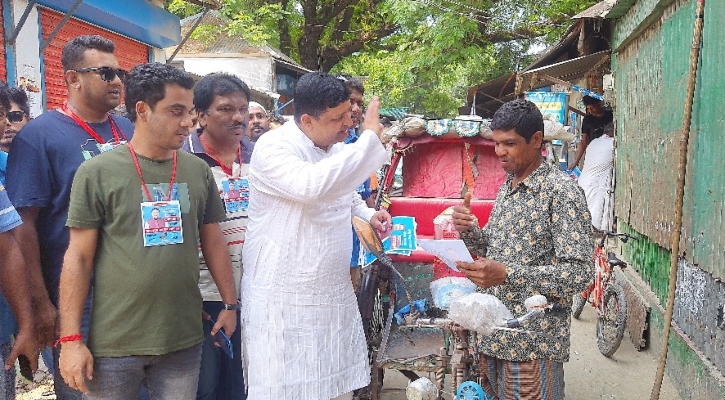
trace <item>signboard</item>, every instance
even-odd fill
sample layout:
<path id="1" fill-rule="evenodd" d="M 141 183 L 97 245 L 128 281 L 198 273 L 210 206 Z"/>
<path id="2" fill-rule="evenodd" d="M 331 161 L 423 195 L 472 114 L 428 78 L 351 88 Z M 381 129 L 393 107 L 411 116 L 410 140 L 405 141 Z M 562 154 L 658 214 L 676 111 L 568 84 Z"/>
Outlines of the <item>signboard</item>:
<path id="1" fill-rule="evenodd" d="M 550 115 L 554 116 L 554 120 L 566 126 L 567 93 L 561 92 L 528 92 L 526 95 L 527 99 L 535 104 L 539 109 L 543 115 Z"/>

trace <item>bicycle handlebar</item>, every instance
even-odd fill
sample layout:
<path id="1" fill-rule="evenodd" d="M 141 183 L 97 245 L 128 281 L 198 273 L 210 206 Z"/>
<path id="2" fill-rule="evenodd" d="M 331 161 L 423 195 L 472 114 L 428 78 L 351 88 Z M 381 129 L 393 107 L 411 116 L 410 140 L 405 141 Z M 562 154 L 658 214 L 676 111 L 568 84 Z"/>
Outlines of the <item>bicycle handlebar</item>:
<path id="1" fill-rule="evenodd" d="M 604 247 L 605 240 L 609 237 L 615 237 L 619 239 L 623 243 L 627 243 L 628 240 L 631 239 L 637 240 L 637 238 L 629 234 L 625 233 L 619 233 L 610 231 L 602 230 L 595 229 L 596 232 L 602 235 L 600 242 L 600 247 Z"/>
<path id="2" fill-rule="evenodd" d="M 553 304 L 542 307 L 538 307 L 531 310 L 519 317 L 506 320 L 502 322 L 497 322 L 492 325 L 498 328 L 504 328 L 513 329 L 522 327 L 522 326 L 547 314 L 558 313 L 568 313 L 568 308 L 558 304 Z M 416 318 L 408 324 L 401 326 L 402 328 L 409 327 L 442 328 L 459 326 L 456 322 L 448 318 Z"/>

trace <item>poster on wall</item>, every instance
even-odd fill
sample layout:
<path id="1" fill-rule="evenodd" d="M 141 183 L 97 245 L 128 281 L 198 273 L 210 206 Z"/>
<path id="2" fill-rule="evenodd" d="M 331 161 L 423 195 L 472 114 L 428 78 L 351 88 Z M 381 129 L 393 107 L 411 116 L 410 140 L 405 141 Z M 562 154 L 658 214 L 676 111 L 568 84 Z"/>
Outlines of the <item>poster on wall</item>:
<path id="1" fill-rule="evenodd" d="M 43 113 L 43 103 L 42 94 L 40 88 L 40 76 L 38 68 L 30 65 L 24 64 L 22 68 L 22 72 L 18 78 L 17 86 L 26 92 L 28 99 L 28 103 L 30 111 L 30 115 L 33 119 Z"/>
<path id="2" fill-rule="evenodd" d="M 567 93 L 563 92 L 527 92 L 526 96 L 528 100 L 534 103 L 539 109 L 543 115 L 552 115 L 556 121 L 566 125 Z"/>

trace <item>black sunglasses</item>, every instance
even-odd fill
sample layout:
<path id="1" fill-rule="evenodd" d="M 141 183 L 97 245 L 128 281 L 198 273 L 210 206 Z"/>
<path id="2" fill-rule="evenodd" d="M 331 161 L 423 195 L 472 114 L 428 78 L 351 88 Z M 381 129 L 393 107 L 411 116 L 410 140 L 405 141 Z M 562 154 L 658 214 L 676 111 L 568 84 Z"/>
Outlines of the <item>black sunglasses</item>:
<path id="1" fill-rule="evenodd" d="M 73 71 L 80 73 L 94 72 L 98 72 L 103 80 L 108 82 L 112 82 L 117 75 L 122 82 L 125 80 L 127 72 L 121 69 L 116 69 L 109 67 L 93 67 L 89 68 L 82 68 Z"/>
<path id="2" fill-rule="evenodd" d="M 22 122 L 26 114 L 22 111 L 11 111 L 6 113 L 6 116 L 9 122 L 13 123 L 17 123 Z"/>

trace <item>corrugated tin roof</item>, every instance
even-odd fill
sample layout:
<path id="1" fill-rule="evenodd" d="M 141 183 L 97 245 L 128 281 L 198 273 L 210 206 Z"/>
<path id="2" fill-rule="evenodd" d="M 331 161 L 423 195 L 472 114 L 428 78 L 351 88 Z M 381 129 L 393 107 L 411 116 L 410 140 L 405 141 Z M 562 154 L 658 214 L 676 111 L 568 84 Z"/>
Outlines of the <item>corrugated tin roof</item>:
<path id="1" fill-rule="evenodd" d="M 213 40 L 206 42 L 190 38 L 187 41 L 179 52 L 179 54 L 201 54 L 205 53 L 218 54 L 248 54 L 263 53 L 267 54 L 287 67 L 300 72 L 305 73 L 310 71 L 297 63 L 292 59 L 278 50 L 268 45 L 260 46 L 255 46 L 238 36 L 230 36 L 221 31 Z M 202 18 L 201 25 L 209 25 L 221 28 L 227 25 L 227 20 L 216 10 L 211 10 Z M 193 26 L 202 13 L 181 20 L 181 30 L 182 36 L 185 36 Z M 176 46 L 165 49 L 168 56 L 175 51 Z"/>
<path id="2" fill-rule="evenodd" d="M 638 0 L 618 0 L 615 5 L 614 5 L 606 16 L 606 18 L 613 19 L 619 18 L 626 14 L 629 10 L 636 2 Z"/>
<path id="3" fill-rule="evenodd" d="M 572 17 L 572 19 L 591 18 L 605 18 L 617 1 L 618 0 L 604 0 L 590 7 L 586 10 Z"/>
<path id="4" fill-rule="evenodd" d="M 519 74 L 522 81 L 521 88 L 529 88 L 531 80 L 536 75 L 544 74 L 566 81 L 572 81 L 581 78 L 601 61 L 610 54 L 609 50 L 600 52 L 557 63 L 529 70 Z M 550 82 L 545 85 L 550 85 Z"/>

